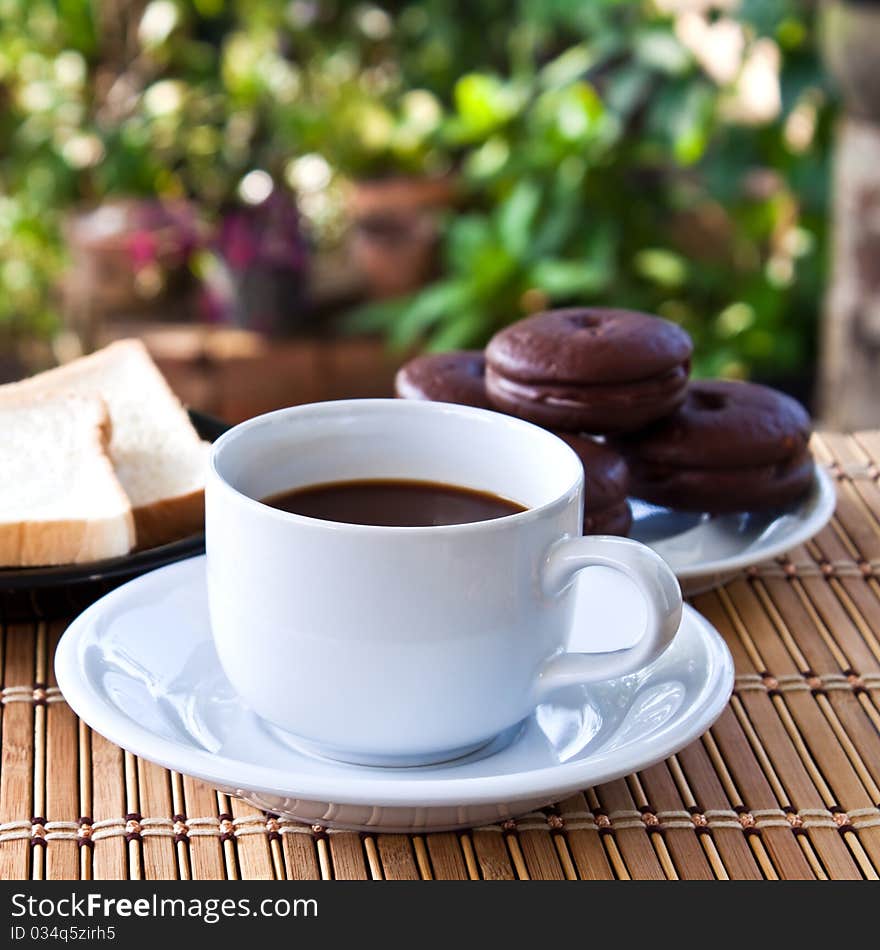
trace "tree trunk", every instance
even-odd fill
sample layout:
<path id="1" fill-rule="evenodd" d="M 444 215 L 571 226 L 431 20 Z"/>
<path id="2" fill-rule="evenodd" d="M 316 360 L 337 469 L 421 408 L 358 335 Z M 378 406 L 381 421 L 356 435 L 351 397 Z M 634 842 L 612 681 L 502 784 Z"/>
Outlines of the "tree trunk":
<path id="1" fill-rule="evenodd" d="M 844 98 L 845 114 L 838 124 L 834 153 L 833 200 L 833 254 L 831 280 L 825 306 L 820 363 L 820 409 L 825 423 L 839 429 L 880 428 L 880 71 L 877 67 L 880 47 L 880 2 L 863 0 L 826 0 L 823 25 L 823 43 L 826 62 Z"/>
<path id="2" fill-rule="evenodd" d="M 880 124 L 847 116 L 840 121 L 835 148 L 834 165 L 833 255 L 831 284 L 827 298 L 823 329 L 820 372 L 821 388 L 820 408 L 824 423 L 839 429 L 880 428 Z"/>

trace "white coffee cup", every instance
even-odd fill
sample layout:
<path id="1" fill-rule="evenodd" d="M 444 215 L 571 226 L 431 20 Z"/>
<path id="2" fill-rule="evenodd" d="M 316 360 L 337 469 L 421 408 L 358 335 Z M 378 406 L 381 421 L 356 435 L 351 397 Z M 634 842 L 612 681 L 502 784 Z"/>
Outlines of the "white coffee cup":
<path id="1" fill-rule="evenodd" d="M 607 679 L 638 670 L 661 654 L 675 635 L 681 616 L 681 593 L 675 575 L 657 554 L 637 542 L 615 537 L 581 537 L 584 483 L 582 462 L 562 440 L 535 425 L 493 412 L 450 404 L 386 399 L 364 399 L 303 405 L 267 414 L 233 427 L 214 444 L 206 491 L 207 572 L 212 633 L 220 661 L 234 688 L 256 712 L 313 751 L 341 760 L 376 765 L 413 765 L 446 760 L 472 751 L 527 717 L 543 697 L 562 685 Z M 527 506 L 526 511 L 489 521 L 438 527 L 377 527 L 312 519 L 270 507 L 259 500 L 292 488 L 336 481 L 380 478 L 427 480 L 491 492 Z M 633 579 L 647 604 L 647 630 L 635 646 L 604 654 L 567 653 L 574 608 L 573 582 L 581 569 L 597 564 L 616 569 Z"/>

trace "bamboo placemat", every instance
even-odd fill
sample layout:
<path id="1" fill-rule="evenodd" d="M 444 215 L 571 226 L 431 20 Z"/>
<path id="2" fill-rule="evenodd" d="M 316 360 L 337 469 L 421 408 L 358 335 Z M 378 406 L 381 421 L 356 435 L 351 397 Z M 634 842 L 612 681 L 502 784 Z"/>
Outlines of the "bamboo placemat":
<path id="1" fill-rule="evenodd" d="M 454 833 L 404 836 L 339 832 L 278 819 L 219 793 L 203 783 L 141 760 L 92 732 L 67 707 L 54 682 L 51 658 L 64 624 L 8 625 L 3 629 L 0 753 L 0 879 L 501 878 L 877 879 L 880 866 L 880 431 L 849 436 L 827 434 L 815 439 L 815 452 L 837 478 L 839 503 L 834 520 L 815 540 L 693 601 L 724 635 L 736 661 L 735 695 L 715 726 L 687 749 L 648 770 L 579 793 L 547 809 L 504 824 Z"/>

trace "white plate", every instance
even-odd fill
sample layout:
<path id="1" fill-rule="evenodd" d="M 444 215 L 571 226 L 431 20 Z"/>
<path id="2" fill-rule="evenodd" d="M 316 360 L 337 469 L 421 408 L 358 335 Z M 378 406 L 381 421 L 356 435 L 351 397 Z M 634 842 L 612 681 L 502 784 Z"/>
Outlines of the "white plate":
<path id="1" fill-rule="evenodd" d="M 691 595 L 720 585 L 745 568 L 778 556 L 817 534 L 831 518 L 836 505 L 836 494 L 832 478 L 821 465 L 816 465 L 812 489 L 803 500 L 789 508 L 770 511 L 724 515 L 697 514 L 656 507 L 637 499 L 631 499 L 634 521 L 630 536 L 651 546 L 670 564 L 681 582 L 685 593 Z"/>
<path id="2" fill-rule="evenodd" d="M 394 831 L 440 830 L 498 822 L 548 804 L 578 790 L 645 768 L 691 743 L 713 723 L 726 704 L 733 685 L 733 663 L 722 638 L 704 618 L 688 607 L 674 645 L 653 665 L 619 680 L 564 689 L 508 735 L 470 757 L 426 768 L 384 769 L 341 764 L 304 753 L 286 735 L 259 718 L 239 701 L 221 670 L 210 638 L 203 558 L 195 558 L 154 571 L 108 594 L 79 617 L 63 636 L 54 661 L 58 683 L 69 704 L 92 727 L 118 745 L 166 767 L 195 776 L 271 812 L 312 823 L 349 828 Z M 579 648 L 606 649 L 632 639 L 643 609 L 632 597 L 628 579 L 597 567 L 581 592 L 591 598 L 577 617 L 589 616 L 592 629 L 575 637 Z M 332 688 L 332 657 L 303 657 Z"/>

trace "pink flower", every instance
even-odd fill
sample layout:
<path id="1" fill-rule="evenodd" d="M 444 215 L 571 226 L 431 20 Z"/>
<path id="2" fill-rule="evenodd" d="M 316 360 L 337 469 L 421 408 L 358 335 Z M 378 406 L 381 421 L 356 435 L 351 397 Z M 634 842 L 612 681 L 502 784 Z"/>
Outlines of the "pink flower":
<path id="1" fill-rule="evenodd" d="M 132 262 L 136 270 L 140 270 L 154 263 L 157 259 L 158 245 L 154 235 L 146 231 L 136 231 L 128 236 L 127 245 Z"/>

